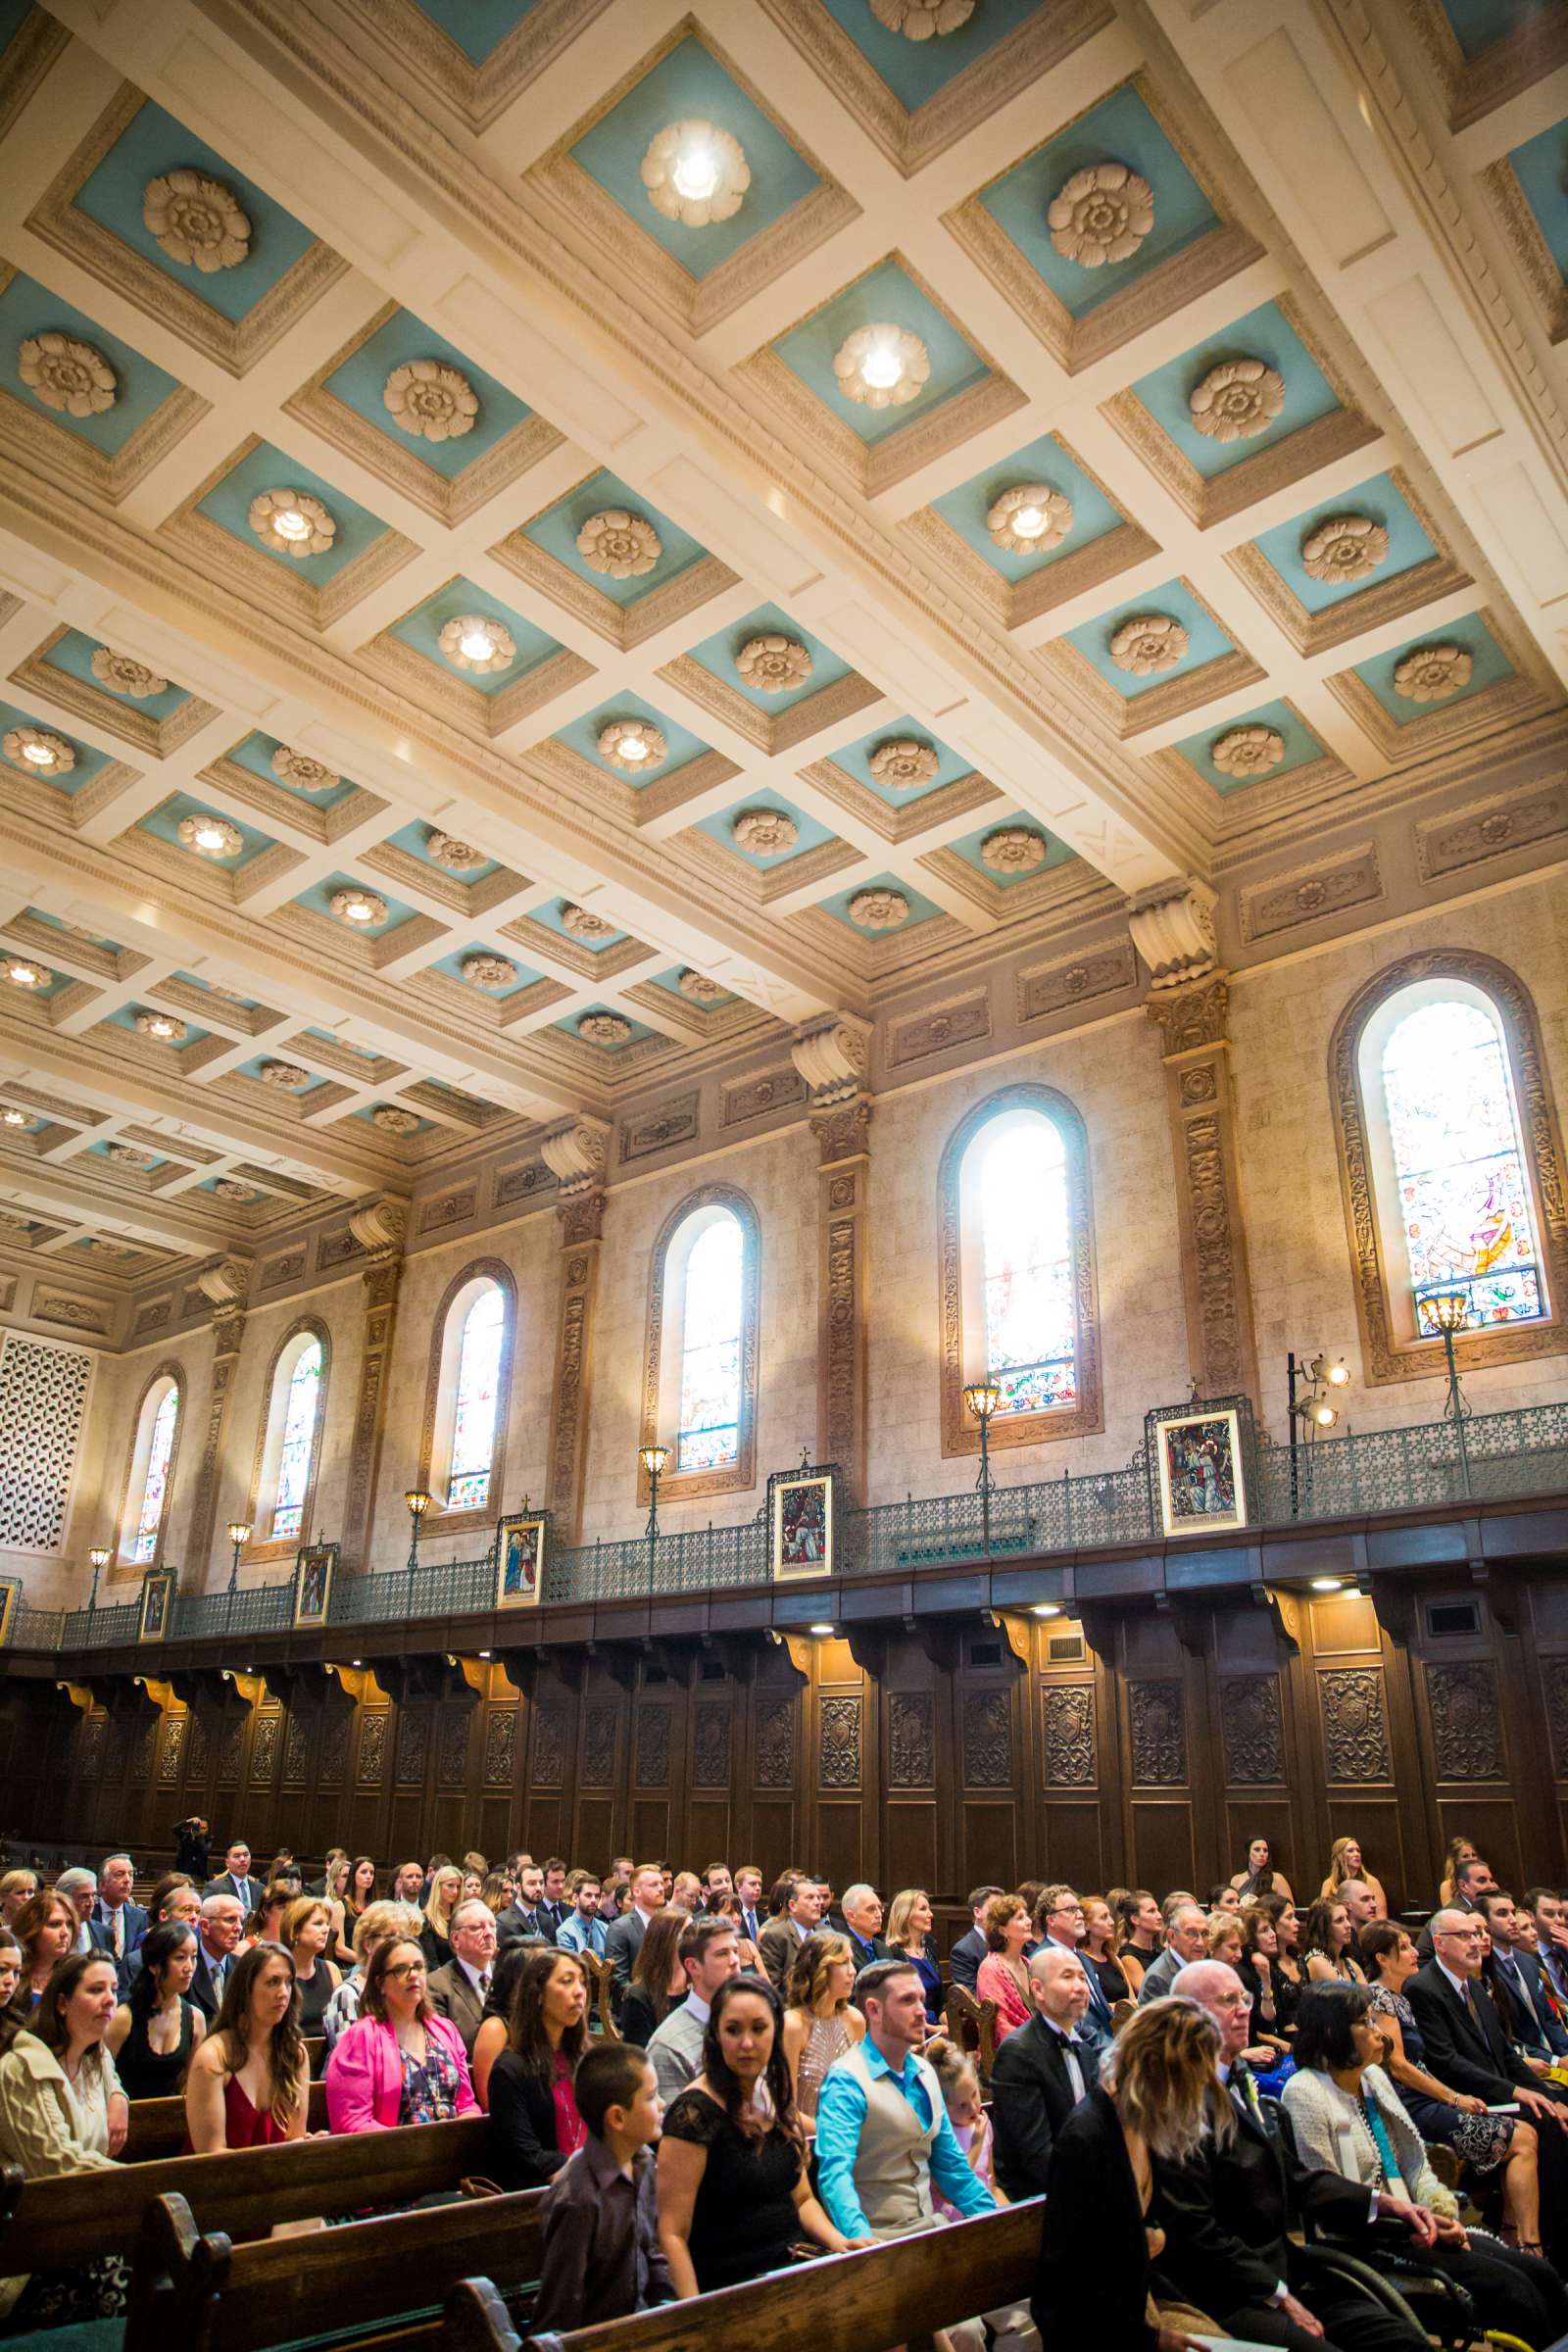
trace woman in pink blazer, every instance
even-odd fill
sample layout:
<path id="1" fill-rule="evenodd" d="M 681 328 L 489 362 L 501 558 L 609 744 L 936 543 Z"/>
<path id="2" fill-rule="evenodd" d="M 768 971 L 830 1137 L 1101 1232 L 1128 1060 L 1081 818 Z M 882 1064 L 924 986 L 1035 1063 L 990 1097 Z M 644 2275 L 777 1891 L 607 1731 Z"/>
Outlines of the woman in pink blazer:
<path id="1" fill-rule="evenodd" d="M 426 1994 L 426 1958 L 418 1942 L 397 1937 L 376 1950 L 368 1967 L 358 2019 L 335 2043 L 324 2074 L 329 2126 L 335 2134 L 445 2120 L 479 2112 L 458 2028 L 435 2012 Z"/>

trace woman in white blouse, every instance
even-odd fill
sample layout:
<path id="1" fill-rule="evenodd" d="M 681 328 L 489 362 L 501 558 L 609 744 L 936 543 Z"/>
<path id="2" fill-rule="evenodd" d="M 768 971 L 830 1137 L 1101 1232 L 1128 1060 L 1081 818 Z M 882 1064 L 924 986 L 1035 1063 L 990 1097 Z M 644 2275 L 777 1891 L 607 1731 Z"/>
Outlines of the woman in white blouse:
<path id="1" fill-rule="evenodd" d="M 128 2129 L 128 2104 L 103 2038 L 118 2005 L 114 1958 L 95 1951 L 68 1956 L 52 1971 L 29 2027 L 17 2034 L 0 2061 L 0 2156 L 20 2166 L 27 2180 L 109 2167 L 123 2146 Z M 63 2270 L 0 2279 L 0 2318 L 8 2318 L 12 2333 L 123 2314 L 129 2270 L 122 2258 L 111 2257 Z"/>

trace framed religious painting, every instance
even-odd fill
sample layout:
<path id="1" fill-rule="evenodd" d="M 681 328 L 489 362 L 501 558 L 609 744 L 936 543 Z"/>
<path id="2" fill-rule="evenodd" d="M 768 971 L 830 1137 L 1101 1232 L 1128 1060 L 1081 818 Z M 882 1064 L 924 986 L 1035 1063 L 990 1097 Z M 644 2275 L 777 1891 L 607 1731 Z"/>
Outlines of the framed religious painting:
<path id="1" fill-rule="evenodd" d="M 497 1529 L 495 1608 L 506 1609 L 537 1605 L 541 1596 L 548 1539 L 548 1513 L 526 1509 L 501 1517 Z"/>
<path id="2" fill-rule="evenodd" d="M 1253 1435 L 1250 1400 L 1242 1396 L 1203 1401 L 1194 1397 L 1185 1406 L 1158 1408 L 1148 1414 L 1146 1424 L 1154 1492 L 1161 1526 L 1165 1537 L 1203 1535 L 1242 1528 L 1248 1523 L 1252 1486 Z"/>
<path id="3" fill-rule="evenodd" d="M 776 1581 L 800 1581 L 833 1574 L 840 1473 L 836 1465 L 810 1465 L 805 1462 L 796 1471 L 772 1474 L 768 1482 L 767 1521 L 769 1529 L 771 1577 Z"/>
<path id="4" fill-rule="evenodd" d="M 324 1626 L 327 1620 L 333 1583 L 339 1555 L 337 1544 L 320 1544 L 301 1548 L 297 1555 L 294 1579 L 292 1624 L 296 1629 Z"/>
<path id="5" fill-rule="evenodd" d="M 0 1582 L 0 1648 L 7 1646 L 14 1637 L 18 1614 L 20 1610 L 23 1588 L 21 1579 L 3 1578 Z"/>
<path id="6" fill-rule="evenodd" d="M 139 1642 L 165 1639 L 172 1630 L 174 1597 L 177 1587 L 177 1573 L 174 1569 L 162 1568 L 148 1571 L 142 1579 L 137 1637 Z"/>

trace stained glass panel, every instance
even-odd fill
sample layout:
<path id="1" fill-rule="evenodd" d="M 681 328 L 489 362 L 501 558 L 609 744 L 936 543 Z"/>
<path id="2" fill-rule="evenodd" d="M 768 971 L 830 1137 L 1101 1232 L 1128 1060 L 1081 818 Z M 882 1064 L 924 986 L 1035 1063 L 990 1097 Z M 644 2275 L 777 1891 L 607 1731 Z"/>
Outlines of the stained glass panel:
<path id="1" fill-rule="evenodd" d="M 1545 1311 L 1540 1259 L 1504 1045 L 1494 1020 L 1476 1004 L 1456 999 L 1421 1005 L 1396 1024 L 1384 1047 L 1382 1078 L 1414 1305 L 1443 1291 L 1463 1290 L 1469 1298 L 1471 1328 L 1538 1318 Z"/>
<path id="2" fill-rule="evenodd" d="M 296 1537 L 300 1532 L 308 1490 L 322 1363 L 320 1344 L 313 1339 L 297 1358 L 288 1389 L 271 1534 L 275 1538 Z"/>
<path id="3" fill-rule="evenodd" d="M 681 1356 L 680 1403 L 675 1468 L 682 1472 L 729 1467 L 738 1460 L 741 1383 L 740 1347 L 743 1310 L 743 1234 L 738 1220 L 726 1212 L 708 1225 L 694 1244 L 687 1260 Z"/>
<path id="4" fill-rule="evenodd" d="M 1065 1148 L 1059 1130 L 1046 1117 L 1030 1117 L 978 1139 L 975 1204 L 981 1242 L 986 1370 L 1001 1386 L 998 1416 L 1055 1409 L 1077 1402 L 1075 1300 Z"/>
<path id="5" fill-rule="evenodd" d="M 505 1298 L 499 1287 L 490 1286 L 471 1303 L 465 1317 L 460 1346 L 448 1508 L 482 1508 L 489 1497 L 505 1320 Z"/>
<path id="6" fill-rule="evenodd" d="M 154 1420 L 142 1497 L 130 1558 L 143 1565 L 154 1561 L 164 1509 L 179 1404 L 178 1389 L 171 1387 L 162 1398 Z"/>

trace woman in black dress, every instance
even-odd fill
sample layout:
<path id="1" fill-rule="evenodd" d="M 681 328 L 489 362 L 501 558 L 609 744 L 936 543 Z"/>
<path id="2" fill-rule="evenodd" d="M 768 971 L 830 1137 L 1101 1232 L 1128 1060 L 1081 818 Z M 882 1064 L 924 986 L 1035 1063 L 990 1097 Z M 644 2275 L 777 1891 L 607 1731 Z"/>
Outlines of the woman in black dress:
<path id="1" fill-rule="evenodd" d="M 672 2008 L 680 2005 L 687 1993 L 687 1976 L 678 1954 L 680 1937 L 692 1915 L 680 1906 L 664 1906 L 651 1918 L 638 1952 L 617 2019 L 621 2039 L 643 2046 Z"/>
<path id="2" fill-rule="evenodd" d="M 321 2037 L 324 2012 L 341 1980 L 338 1969 L 325 1956 L 334 1932 L 331 1905 L 323 1896 L 299 1896 L 282 1913 L 278 1937 L 293 1957 L 301 2004 L 300 2031 L 307 2037 Z"/>
<path id="3" fill-rule="evenodd" d="M 848 2250 L 852 2242 L 835 2230 L 810 2189 L 782 2035 L 782 2005 L 769 1983 L 749 1975 L 723 1982 L 713 1999 L 704 2040 L 702 2073 L 671 2104 L 664 2117 L 658 2161 L 660 2234 L 679 2299 L 752 2279 L 789 2264 L 793 2242 L 805 2234 L 830 2253 Z M 765 2085 L 767 2105 L 757 2105 L 758 2084 Z"/>
<path id="4" fill-rule="evenodd" d="M 173 2096 L 182 2091 L 191 2057 L 205 2034 L 205 2019 L 188 1995 L 197 1960 L 197 1938 L 190 1926 L 174 1922 L 150 1927 L 140 1948 L 141 1966 L 132 1981 L 126 1999 L 117 2008 L 104 2038 L 123 2090 L 131 2100 Z"/>

